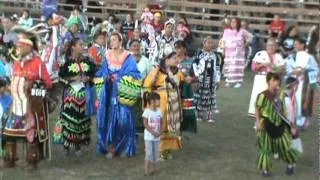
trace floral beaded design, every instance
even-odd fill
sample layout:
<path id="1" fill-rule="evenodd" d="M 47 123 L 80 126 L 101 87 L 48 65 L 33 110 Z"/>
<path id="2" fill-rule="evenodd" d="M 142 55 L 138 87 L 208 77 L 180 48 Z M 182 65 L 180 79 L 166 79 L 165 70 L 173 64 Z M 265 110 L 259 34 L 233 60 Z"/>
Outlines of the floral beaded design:
<path id="1" fill-rule="evenodd" d="M 76 73 L 83 72 L 85 73 L 89 71 L 89 69 L 90 69 L 88 64 L 83 62 L 79 63 L 75 63 L 77 62 L 70 64 L 68 67 L 69 72 Z"/>

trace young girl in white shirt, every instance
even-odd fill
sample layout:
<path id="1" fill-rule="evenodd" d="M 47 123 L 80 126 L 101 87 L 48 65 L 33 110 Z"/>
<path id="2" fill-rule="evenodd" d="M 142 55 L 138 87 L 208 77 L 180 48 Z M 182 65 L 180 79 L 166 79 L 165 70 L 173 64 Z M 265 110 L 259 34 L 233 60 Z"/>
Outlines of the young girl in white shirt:
<path id="1" fill-rule="evenodd" d="M 145 103 L 147 107 L 144 111 L 143 116 L 142 114 L 145 130 L 144 129 L 145 151 L 145 175 L 152 175 L 155 169 L 155 165 L 158 160 L 159 156 L 159 148 L 161 132 L 161 128 L 162 114 L 160 108 L 160 96 L 159 94 L 155 92 L 150 92 L 152 93 L 145 93 L 144 98 Z"/>

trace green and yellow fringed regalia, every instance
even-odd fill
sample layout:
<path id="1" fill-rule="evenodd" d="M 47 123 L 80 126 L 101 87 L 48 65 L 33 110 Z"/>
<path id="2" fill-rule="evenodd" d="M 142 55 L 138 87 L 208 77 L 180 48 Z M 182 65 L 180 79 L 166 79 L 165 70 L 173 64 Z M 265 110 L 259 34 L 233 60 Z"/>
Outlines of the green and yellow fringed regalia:
<path id="1" fill-rule="evenodd" d="M 91 123 L 91 119 L 86 113 L 86 106 L 87 100 L 89 95 L 87 89 L 88 84 L 72 79 L 78 76 L 87 76 L 93 78 L 95 71 L 95 67 L 93 63 L 85 59 L 81 60 L 70 60 L 64 64 L 59 73 L 60 79 L 65 85 L 63 97 L 63 103 L 60 115 L 61 116 L 62 132 L 64 143 L 64 148 L 73 148 L 78 149 L 83 144 L 88 145 L 90 141 Z"/>
<path id="2" fill-rule="evenodd" d="M 136 132 L 143 132 L 144 128 L 142 119 L 142 103 L 141 94 L 142 80 L 134 79 L 133 77 L 129 76 L 123 76 L 119 82 L 118 97 L 120 103 L 123 104 L 130 106 L 134 106 L 133 107 L 136 117 L 136 125 L 135 123 L 136 128 Z"/>
<path id="3" fill-rule="evenodd" d="M 134 78 L 130 76 L 123 76 L 120 80 L 118 88 L 118 98 L 120 103 L 123 104 L 130 106 L 136 105 L 135 104 L 139 95 L 140 97 L 141 91 L 142 81 Z"/>
<path id="4" fill-rule="evenodd" d="M 100 69 L 99 68 L 103 60 L 103 55 L 105 51 L 105 49 L 104 47 L 97 44 L 93 44 L 88 50 L 89 60 L 95 64 L 96 65 L 96 69 Z M 98 101 L 99 101 L 101 90 L 103 86 L 104 81 L 103 77 L 95 77 L 93 81 L 95 87 L 96 93 L 96 97 Z"/>
<path id="5" fill-rule="evenodd" d="M 96 93 L 96 97 L 99 102 L 99 100 L 101 91 L 103 86 L 104 80 L 104 78 L 102 77 L 95 77 L 93 80 L 93 82 L 95 87 Z"/>
<path id="6" fill-rule="evenodd" d="M 278 153 L 280 159 L 281 159 L 288 164 L 292 164 L 295 163 L 299 155 L 299 152 L 291 147 L 292 137 L 290 130 L 290 126 L 285 123 L 281 117 L 277 112 L 278 108 L 280 110 L 278 112 L 285 112 L 285 105 L 284 100 L 285 94 L 283 90 L 279 96 L 277 101 L 272 102 L 273 97 L 268 91 L 264 91 L 258 95 L 256 102 L 256 106 L 260 111 L 262 129 L 257 131 L 258 160 L 257 161 L 259 169 L 269 171 L 272 167 L 271 158 L 274 154 Z"/>

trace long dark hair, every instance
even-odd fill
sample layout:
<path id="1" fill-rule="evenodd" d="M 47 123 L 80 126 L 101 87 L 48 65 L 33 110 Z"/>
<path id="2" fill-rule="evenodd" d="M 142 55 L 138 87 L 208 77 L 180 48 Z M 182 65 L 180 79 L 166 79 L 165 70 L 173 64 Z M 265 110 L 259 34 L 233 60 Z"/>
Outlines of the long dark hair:
<path id="1" fill-rule="evenodd" d="M 69 60 L 72 54 L 72 47 L 76 45 L 79 40 L 80 42 L 80 38 L 76 37 L 74 38 L 67 44 L 67 48 L 65 56 L 66 61 L 67 60 Z"/>
<path id="2" fill-rule="evenodd" d="M 114 24 L 114 22 L 117 17 L 113 14 L 109 14 L 107 18 L 108 21 L 111 16 L 113 19 L 113 21 L 108 23 L 113 24 Z"/>
<path id="3" fill-rule="evenodd" d="M 234 19 L 236 22 L 236 28 L 237 32 L 239 32 L 241 27 L 241 22 L 239 18 L 234 17 L 233 19 L 232 17 L 231 21 Z"/>
<path id="4" fill-rule="evenodd" d="M 183 40 L 179 40 L 175 42 L 174 45 L 175 47 L 187 49 L 187 46 L 185 41 Z"/>
<path id="5" fill-rule="evenodd" d="M 159 70 L 155 76 L 155 78 L 151 84 L 152 89 L 155 89 L 156 87 L 156 83 L 155 85 L 156 79 L 157 77 L 159 72 L 161 71 L 162 73 L 167 74 L 166 67 L 166 61 L 171 58 L 175 55 L 176 55 L 176 52 L 173 52 L 171 53 L 164 58 L 162 59 L 160 59 L 159 68 Z M 178 68 L 176 68 L 176 71 L 174 68 L 173 72 L 174 74 L 178 72 Z M 168 80 L 167 78 L 166 81 Z"/>
<path id="6" fill-rule="evenodd" d="M 159 67 L 160 65 L 160 69 L 163 73 L 167 73 L 166 70 L 166 61 L 171 58 L 175 55 L 176 55 L 176 52 L 171 52 L 171 53 L 167 55 L 167 56 L 160 60 Z"/>

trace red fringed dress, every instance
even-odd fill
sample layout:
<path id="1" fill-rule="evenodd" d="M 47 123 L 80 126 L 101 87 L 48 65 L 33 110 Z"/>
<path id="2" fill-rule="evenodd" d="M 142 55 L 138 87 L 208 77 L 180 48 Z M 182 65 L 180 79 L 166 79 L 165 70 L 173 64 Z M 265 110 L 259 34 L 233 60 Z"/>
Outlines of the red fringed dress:
<path id="1" fill-rule="evenodd" d="M 52 86 L 52 83 L 48 73 L 45 65 L 41 63 L 41 59 L 36 55 L 34 53 L 30 53 L 19 61 L 15 61 L 13 65 L 13 77 L 11 85 L 11 91 L 13 100 L 12 109 L 12 117 L 8 120 L 4 129 L 4 134 L 6 138 L 16 140 L 14 139 L 20 138 L 27 139 L 29 143 L 40 142 L 45 142 L 48 138 L 48 132 L 46 118 L 45 107 L 43 97 L 39 96 L 31 96 L 31 89 L 34 82 L 41 79 L 43 80 L 46 87 L 49 88 Z"/>

